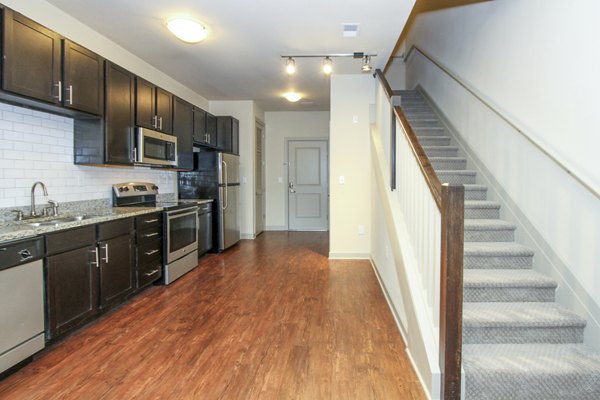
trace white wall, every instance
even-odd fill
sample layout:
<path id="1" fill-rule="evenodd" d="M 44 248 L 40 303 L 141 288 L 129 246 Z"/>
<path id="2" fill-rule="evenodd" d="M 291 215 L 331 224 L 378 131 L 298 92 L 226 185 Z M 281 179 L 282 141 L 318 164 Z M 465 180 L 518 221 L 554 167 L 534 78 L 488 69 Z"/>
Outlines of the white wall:
<path id="1" fill-rule="evenodd" d="M 600 114 L 597 109 L 597 96 L 600 91 L 600 48 L 591 45 L 593 38 L 600 37 L 600 25 L 596 22 L 600 11 L 600 3 L 593 0 L 583 0 L 573 3 L 558 1 L 531 0 L 527 1 L 492 1 L 421 14 L 417 17 L 407 40 L 407 49 L 412 43 L 417 44 L 480 93 L 545 147 L 597 190 L 600 186 L 600 159 L 597 155 L 600 144 Z M 557 278 L 561 284 L 557 293 L 559 301 L 571 304 L 577 311 L 584 310 L 598 317 L 600 313 L 600 262 L 600 201 L 512 129 L 416 52 L 407 65 L 407 87 L 421 85 L 431 96 L 501 187 L 494 195 L 502 197 L 515 208 L 515 214 L 524 216 L 526 229 L 516 231 L 522 241 L 536 242 L 545 251 L 536 253 L 535 267 Z"/>
<path id="2" fill-rule="evenodd" d="M 330 258 L 369 258 L 370 253 L 371 217 L 371 188 L 370 129 L 370 105 L 375 104 L 375 79 L 370 75 L 332 75 L 331 81 L 330 171 Z M 365 235 L 358 235 L 359 226 L 365 226 Z M 344 177 L 345 183 L 339 184 L 340 175 Z"/>
<path id="3" fill-rule="evenodd" d="M 328 138 L 330 113 L 326 112 L 265 112 L 265 119 L 265 165 L 266 205 L 266 230 L 287 230 L 287 220 L 286 216 L 287 208 L 287 186 L 288 172 L 285 164 L 287 148 L 284 140 L 292 138 Z"/>
<path id="4" fill-rule="evenodd" d="M 126 181 L 148 181 L 158 184 L 161 193 L 177 193 L 177 172 L 165 172 L 142 167 L 104 168 L 73 165 L 73 119 L 1 103 L 0 104 L 0 207 L 26 206 L 30 204 L 30 190 L 34 182 L 41 180 L 46 184 L 50 199 L 60 202 L 112 198 L 111 185 Z M 42 203 L 38 196 L 38 205 Z M 38 189 L 38 195 L 42 192 Z"/>
<path id="5" fill-rule="evenodd" d="M 251 239 L 255 237 L 254 204 L 255 197 L 254 194 L 255 130 L 255 121 L 263 115 L 262 111 L 256 107 L 253 101 L 211 101 L 209 108 L 211 113 L 215 115 L 229 115 L 234 117 L 239 120 L 239 136 L 241 195 L 240 203 L 241 223 L 241 234 L 243 239 Z"/>
<path id="6" fill-rule="evenodd" d="M 73 41 L 95 52 L 105 58 L 121 66 L 184 99 L 204 109 L 208 109 L 208 102 L 205 98 L 191 90 L 110 40 L 44 0 L 2 0 L 3 4 Z"/>

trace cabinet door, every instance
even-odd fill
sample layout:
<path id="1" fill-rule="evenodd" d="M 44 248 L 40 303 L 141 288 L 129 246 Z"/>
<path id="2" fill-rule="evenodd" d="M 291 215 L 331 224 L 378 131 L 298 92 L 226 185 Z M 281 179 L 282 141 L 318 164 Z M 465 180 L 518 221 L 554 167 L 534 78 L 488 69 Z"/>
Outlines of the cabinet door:
<path id="1" fill-rule="evenodd" d="M 104 82 L 103 59 L 96 54 L 68 40 L 63 40 L 63 104 L 67 107 L 97 115 L 102 115 L 104 107 Z"/>
<path id="2" fill-rule="evenodd" d="M 126 235 L 104 241 L 98 242 L 98 247 L 100 262 L 100 307 L 102 308 L 120 301 L 133 291 L 134 264 L 133 259 L 133 240 L 131 235 Z"/>
<path id="3" fill-rule="evenodd" d="M 176 97 L 174 98 L 173 117 L 173 133 L 177 138 L 178 162 L 178 168 L 192 170 L 193 168 L 193 128 L 194 118 L 192 105 Z"/>
<path id="4" fill-rule="evenodd" d="M 133 154 L 134 146 L 134 120 L 133 116 L 134 106 L 134 77 L 131 73 L 112 63 L 106 62 L 105 74 L 106 78 L 106 83 L 105 134 L 105 162 L 113 164 L 132 164 L 134 160 Z"/>
<path id="5" fill-rule="evenodd" d="M 157 129 L 158 127 L 156 112 L 156 86 L 136 76 L 135 83 L 136 81 L 135 102 L 135 121 L 137 126 L 139 126 L 151 129 Z"/>
<path id="6" fill-rule="evenodd" d="M 173 133 L 173 95 L 170 93 L 160 88 L 156 88 L 156 100 L 157 130 L 166 133 Z"/>
<path id="7" fill-rule="evenodd" d="M 236 118 L 232 118 L 232 153 L 238 155 L 239 155 L 239 122 Z"/>
<path id="8" fill-rule="evenodd" d="M 210 146 L 217 147 L 217 117 L 207 112 L 206 119 L 206 131 L 208 139 L 208 143 Z"/>
<path id="9" fill-rule="evenodd" d="M 223 117 L 219 116 L 217 119 L 217 147 L 222 151 L 228 153 L 232 153 L 232 117 Z"/>
<path id="10" fill-rule="evenodd" d="M 47 307 L 47 317 L 46 336 L 50 339 L 78 325 L 97 312 L 98 299 L 97 294 L 97 267 L 92 263 L 95 263 L 95 247 L 84 247 L 46 258 L 46 285 Z"/>
<path id="11" fill-rule="evenodd" d="M 208 143 L 208 137 L 206 127 L 206 122 L 207 112 L 199 108 L 194 107 L 194 116 L 193 139 L 194 143 L 203 144 L 203 145 Z"/>
<path id="12" fill-rule="evenodd" d="M 3 8 L 3 17 L 4 34 L 3 39 L 3 75 L 2 88 L 7 91 L 51 103 L 60 103 L 59 95 L 60 69 L 60 49 L 61 45 L 60 36 L 54 32 L 7 8 Z"/>

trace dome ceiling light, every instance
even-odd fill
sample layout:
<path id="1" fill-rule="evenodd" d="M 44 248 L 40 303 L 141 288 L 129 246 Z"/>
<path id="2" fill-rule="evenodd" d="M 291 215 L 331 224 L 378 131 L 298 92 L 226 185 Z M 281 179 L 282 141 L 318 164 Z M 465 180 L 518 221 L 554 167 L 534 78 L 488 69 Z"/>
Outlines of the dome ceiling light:
<path id="1" fill-rule="evenodd" d="M 301 99 L 302 99 L 302 95 L 299 93 L 291 91 L 291 92 L 284 93 L 284 98 L 290 102 L 294 103 L 297 102 Z"/>
<path id="2" fill-rule="evenodd" d="M 199 43 L 208 37 L 208 29 L 201 23 L 189 17 L 175 17 L 177 18 L 172 18 L 166 21 L 166 26 L 176 37 L 184 42 L 191 44 Z"/>

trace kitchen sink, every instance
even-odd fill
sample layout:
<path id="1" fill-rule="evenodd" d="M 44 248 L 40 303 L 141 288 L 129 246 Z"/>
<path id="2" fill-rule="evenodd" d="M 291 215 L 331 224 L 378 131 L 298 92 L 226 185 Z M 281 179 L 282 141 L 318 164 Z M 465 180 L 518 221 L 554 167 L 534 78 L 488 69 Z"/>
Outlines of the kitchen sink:
<path id="1" fill-rule="evenodd" d="M 57 218 L 50 220 L 30 223 L 26 224 L 33 227 L 48 226 L 55 226 L 67 223 L 81 221 L 86 219 L 93 218 L 93 216 L 83 215 L 79 215 L 77 216 L 65 217 Z"/>

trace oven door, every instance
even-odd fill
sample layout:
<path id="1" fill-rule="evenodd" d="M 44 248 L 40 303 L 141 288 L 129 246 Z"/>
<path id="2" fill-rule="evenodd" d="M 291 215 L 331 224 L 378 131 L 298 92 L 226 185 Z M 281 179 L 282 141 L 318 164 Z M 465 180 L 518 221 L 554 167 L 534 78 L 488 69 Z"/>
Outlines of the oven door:
<path id="1" fill-rule="evenodd" d="M 166 212 L 166 245 L 167 263 L 170 263 L 196 250 L 198 246 L 198 224 L 197 207 L 180 210 Z"/>

